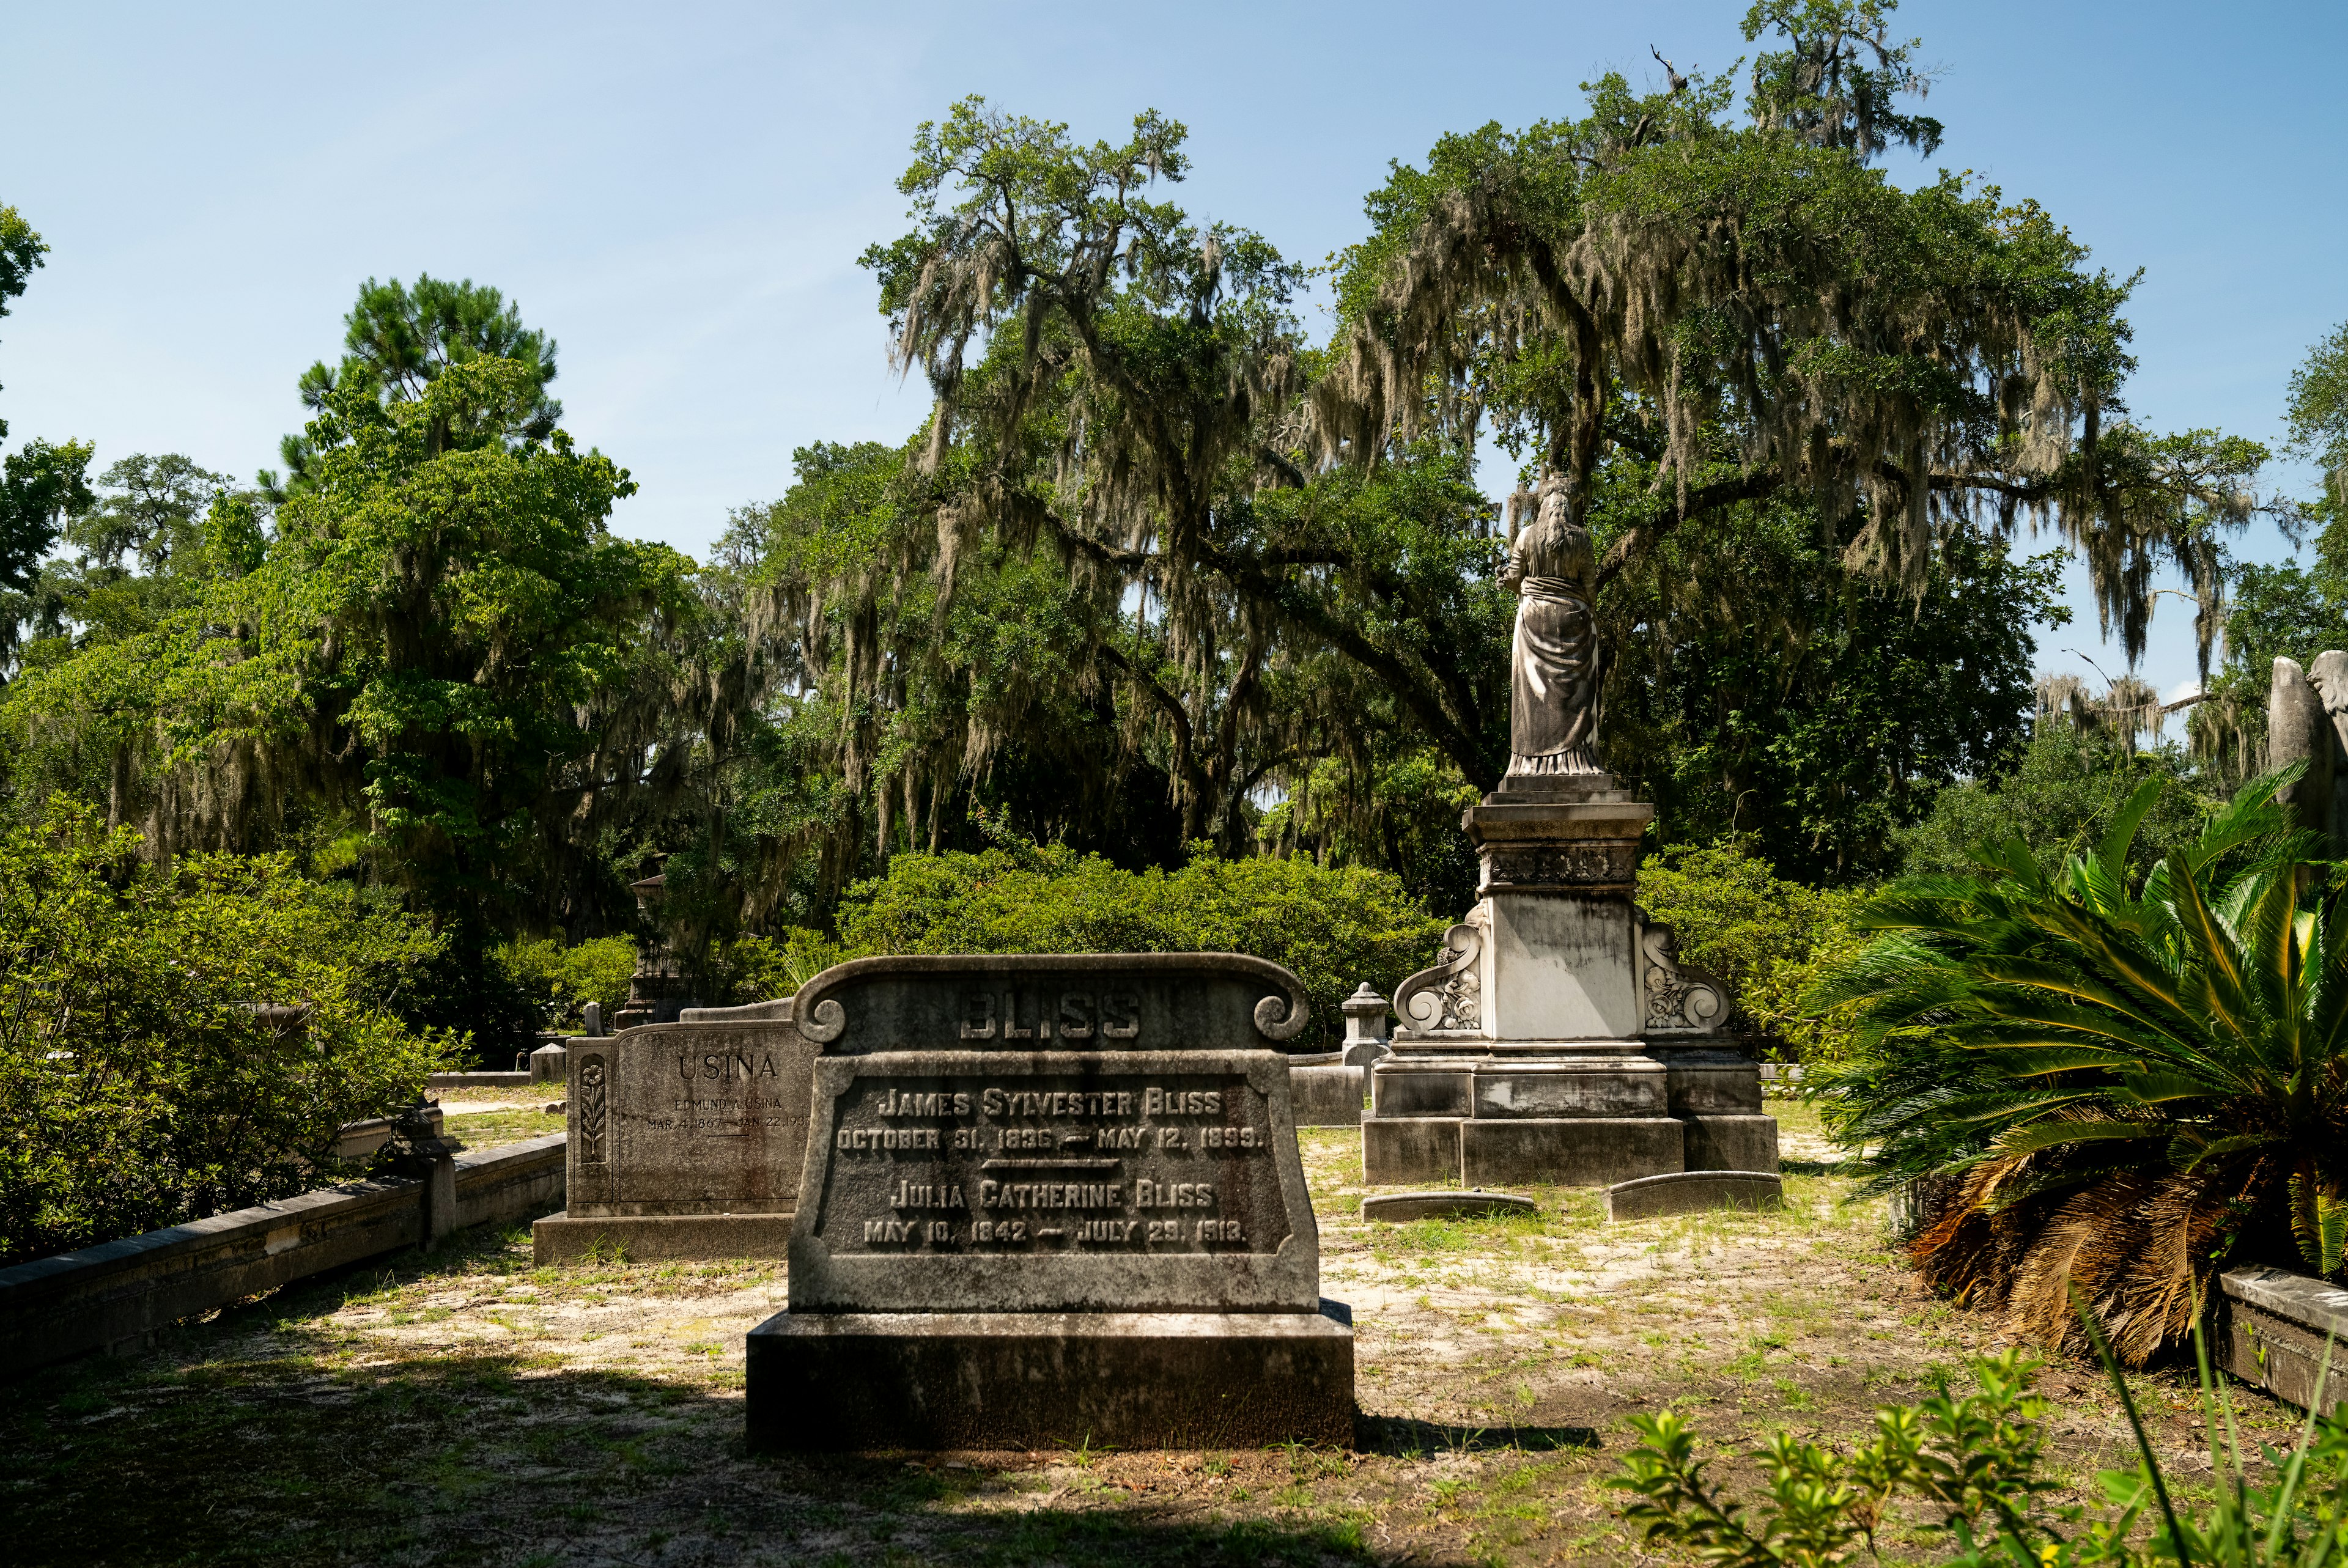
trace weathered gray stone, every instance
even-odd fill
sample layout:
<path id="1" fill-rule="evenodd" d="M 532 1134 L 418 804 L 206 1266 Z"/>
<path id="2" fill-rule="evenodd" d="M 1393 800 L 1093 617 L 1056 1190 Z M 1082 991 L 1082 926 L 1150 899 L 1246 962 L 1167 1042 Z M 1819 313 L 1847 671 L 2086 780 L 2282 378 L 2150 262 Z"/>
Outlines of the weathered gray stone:
<path id="1" fill-rule="evenodd" d="M 1471 1119 L 1459 1123 L 1461 1181 L 1472 1185 L 1597 1185 L 1643 1176 L 1679 1172 L 1684 1167 L 1684 1145 L 1681 1122 L 1668 1117 L 1578 1117 L 1553 1119 Z"/>
<path id="2" fill-rule="evenodd" d="M 681 1023 L 753 1022 L 789 1023 L 793 1018 L 794 998 L 787 997 L 759 1002 L 735 1006 L 688 1008 L 681 1009 L 677 1021 Z"/>
<path id="3" fill-rule="evenodd" d="M 1520 1195 L 1478 1189 L 1440 1189 L 1375 1195 L 1364 1198 L 1361 1212 L 1365 1220 L 1395 1223 L 1426 1218 L 1470 1218 L 1524 1213 L 1537 1213 L 1540 1207 L 1534 1199 Z"/>
<path id="4" fill-rule="evenodd" d="M 2322 1279 L 2281 1268 L 2258 1266 L 2229 1271 L 2220 1276 L 2215 1337 L 2218 1361 L 2228 1372 L 2303 1408 L 2318 1403 L 2333 1411 L 2348 1405 L 2348 1292 Z"/>
<path id="5" fill-rule="evenodd" d="M 572 1055 L 568 1212 L 575 1217 L 633 1214 L 789 1214 L 795 1207 L 804 1157 L 813 1047 L 787 1028 L 757 1023 L 673 1024 L 638 1026 L 604 1040 L 576 1040 Z"/>
<path id="6" fill-rule="evenodd" d="M 1318 1293 L 1318 1239 L 1296 1145 L 1288 1056 L 1266 1048 L 1302 1030 L 1302 988 L 1284 969 L 1229 955 L 860 960 L 819 975 L 798 994 L 794 1028 L 825 1047 L 814 1067 L 812 1115 L 789 1253 L 789 1307 L 750 1336 L 748 1421 L 754 1442 L 811 1447 L 998 1447 L 1085 1440 L 1128 1444 L 1344 1440 L 1352 1421 L 1350 1329 L 1324 1315 Z"/>
<path id="7" fill-rule="evenodd" d="M 1373 1068 L 1371 1099 L 1377 1118 L 1443 1116 L 1463 1117 L 1473 1112 L 1475 1061 L 1403 1056 L 1398 1053 Z"/>
<path id="8" fill-rule="evenodd" d="M 1355 1126 L 1361 1122 L 1366 1075 L 1365 1069 L 1334 1061 L 1302 1066 L 1292 1061 L 1289 1070 L 1292 1104 L 1297 1127 Z"/>
<path id="9" fill-rule="evenodd" d="M 1681 1119 L 1685 1131 L 1684 1168 L 1690 1171 L 1776 1171 L 1779 1163 L 1777 1122 L 1773 1116 L 1756 1114 L 1689 1115 Z"/>
<path id="10" fill-rule="evenodd" d="M 1662 1174 L 1610 1185 L 1604 1193 L 1609 1221 L 1623 1221 L 1723 1209 L 1756 1210 L 1781 1206 L 1782 1181 L 1775 1173 L 1748 1171 L 1694 1171 L 1682 1173 Z"/>
<path id="11" fill-rule="evenodd" d="M 1241 1449 L 1290 1441 L 1350 1446 L 1354 1430 L 1354 1346 L 1349 1316 L 1334 1302 L 1313 1313 L 1161 1313 L 780 1314 L 752 1330 L 747 1338 L 746 1376 L 749 1443 L 761 1450 L 1035 1449 L 1084 1444 L 1118 1448 Z"/>
<path id="12" fill-rule="evenodd" d="M 1667 1068 L 1670 1113 L 1682 1116 L 1707 1114 L 1759 1114 L 1762 1110 L 1762 1075 L 1758 1062 L 1746 1051 L 1724 1046 L 1686 1047 L 1651 1042 L 1647 1050 Z"/>
<path id="13" fill-rule="evenodd" d="M 2335 845 L 2348 842 L 2348 652 L 2327 650 L 2304 669 L 2292 660 L 2279 657 L 2273 662 L 2267 710 L 2267 766 L 2278 768 L 2295 762 L 2306 764 L 2301 779 L 2278 792 L 2277 800 L 2288 809 L 2296 826 L 2328 835 Z"/>
<path id="14" fill-rule="evenodd" d="M 794 1027 L 834 1057 L 916 1048 L 1107 1050 L 1281 1049 L 1302 1033 L 1309 1014 L 1302 985 L 1288 970 L 1264 960 L 1228 953 L 1127 955 L 903 956 L 850 960 L 815 976 L 794 998 Z"/>
<path id="15" fill-rule="evenodd" d="M 530 1082 L 563 1082 L 567 1073 L 568 1042 L 550 1042 L 536 1049 L 529 1054 Z"/>
<path id="16" fill-rule="evenodd" d="M 1554 1056 L 1499 1059 L 1478 1064 L 1473 1076 L 1474 1114 L 1479 1118 L 1640 1117 L 1663 1118 L 1667 1114 L 1667 1071 L 1661 1063 L 1639 1055 L 1569 1054 L 1562 1050 Z"/>
<path id="17" fill-rule="evenodd" d="M 794 1212 L 804 1156 L 815 1046 L 784 1023 L 754 1021 L 638 1026 L 608 1038 L 574 1037 L 569 1043 L 567 1219 L 666 1218 L 678 1222 L 667 1242 L 652 1239 L 658 1224 L 633 1225 L 633 1255 L 671 1258 L 777 1255 L 770 1241 L 750 1254 L 692 1250 L 765 1235 L 756 1227 L 698 1225 L 710 1216 L 766 1215 L 782 1225 Z M 541 1255 L 549 1262 L 577 1256 L 588 1244 L 571 1240 L 575 1229 L 547 1220 Z"/>
<path id="18" fill-rule="evenodd" d="M 819 1061 L 804 1185 L 809 1200 L 790 1247 L 789 1301 L 797 1311 L 1312 1311 L 1319 1299 L 1317 1235 L 1290 1117 L 1286 1062 L 1266 1051 L 1020 1052 L 896 1051 Z"/>
<path id="19" fill-rule="evenodd" d="M 1342 1059 L 1346 1065 L 1365 1067 L 1391 1053 L 1388 1002 L 1364 981 L 1354 994 L 1339 1006 L 1346 1020 Z"/>
<path id="20" fill-rule="evenodd" d="M 1363 1121 L 1365 1184 L 1382 1185 L 1457 1178 L 1461 1166 L 1459 1129 L 1464 1123 L 1459 1118 L 1379 1116 Z"/>
<path id="21" fill-rule="evenodd" d="M 793 1218 L 789 1214 L 685 1214 L 579 1216 L 557 1215 L 537 1219 L 532 1227 L 534 1263 L 538 1267 L 588 1261 L 643 1262 L 681 1260 L 786 1258 Z"/>

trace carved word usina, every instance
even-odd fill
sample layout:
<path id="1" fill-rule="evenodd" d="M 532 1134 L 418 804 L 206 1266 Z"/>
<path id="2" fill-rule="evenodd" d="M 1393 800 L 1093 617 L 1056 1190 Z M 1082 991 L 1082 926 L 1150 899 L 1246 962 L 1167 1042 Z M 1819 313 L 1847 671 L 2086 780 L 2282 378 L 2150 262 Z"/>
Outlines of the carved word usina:
<path id="1" fill-rule="evenodd" d="M 688 1054 L 679 1054 L 679 1072 L 682 1079 L 727 1081 L 779 1077 L 771 1053 L 757 1054 L 711 1052 L 695 1058 Z"/>
<path id="2" fill-rule="evenodd" d="M 1139 1033 L 1140 1000 L 1130 991 L 1107 991 L 1096 996 L 1086 992 L 1061 992 L 1056 1014 L 1047 1011 L 1044 996 L 1010 989 L 999 994 L 991 990 L 975 990 L 963 993 L 960 1038 L 966 1040 L 1085 1040 L 1096 1037 L 1129 1040 Z"/>

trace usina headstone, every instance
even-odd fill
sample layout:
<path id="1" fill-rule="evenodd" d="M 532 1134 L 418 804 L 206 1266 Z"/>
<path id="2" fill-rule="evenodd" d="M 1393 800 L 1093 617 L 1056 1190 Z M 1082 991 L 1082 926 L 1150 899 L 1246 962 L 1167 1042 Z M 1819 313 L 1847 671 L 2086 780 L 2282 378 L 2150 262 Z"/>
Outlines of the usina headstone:
<path id="1" fill-rule="evenodd" d="M 788 999 L 738 1008 L 685 1009 L 679 1022 L 633 1027 L 609 1037 L 573 1037 L 567 1046 L 568 1104 L 565 1212 L 534 1223 L 534 1255 L 540 1266 L 598 1255 L 648 1260 L 782 1257 L 786 1254 L 798 1193 L 808 1121 L 808 1096 L 816 1043 L 791 1027 Z"/>
<path id="2" fill-rule="evenodd" d="M 1318 1239 L 1294 1133 L 1285 1048 L 1305 1024 L 1303 988 L 1291 972 L 1265 961 L 1228 954 L 902 958 L 855 959 L 819 974 L 798 993 L 795 1027 L 819 1047 L 800 1199 L 789 1246 L 788 1307 L 747 1337 L 747 1427 L 754 1446 L 803 1449 L 1004 1449 L 1089 1442 L 1131 1448 L 1350 1442 L 1354 1411 L 1350 1316 L 1319 1296 Z"/>

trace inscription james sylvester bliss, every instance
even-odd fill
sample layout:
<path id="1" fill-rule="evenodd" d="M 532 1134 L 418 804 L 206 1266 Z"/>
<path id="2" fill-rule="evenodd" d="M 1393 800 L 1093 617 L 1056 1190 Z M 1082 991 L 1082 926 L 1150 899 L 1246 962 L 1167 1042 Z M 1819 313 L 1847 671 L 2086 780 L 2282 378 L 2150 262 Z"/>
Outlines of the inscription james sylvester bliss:
<path id="1" fill-rule="evenodd" d="M 1272 1163 L 1270 1106 L 1241 1073 L 1053 1073 L 1008 1078 L 983 1071 L 949 1076 L 860 1075 L 839 1101 L 832 1132 L 830 1173 L 816 1230 L 838 1253 L 915 1250 L 1275 1251 L 1288 1232 Z"/>
<path id="2" fill-rule="evenodd" d="M 1153 1008 L 1144 989 L 1099 974 L 1087 984 L 984 984 L 965 974 L 949 1017 L 924 1020 L 956 1049 L 896 1050 L 818 1060 L 801 1215 L 792 1244 L 790 1286 L 794 1310 L 1310 1309 L 1317 1300 L 1317 1244 L 1290 1125 L 1285 1057 L 1266 1049 L 1167 1049 L 1179 1035 L 1151 1050 Z"/>

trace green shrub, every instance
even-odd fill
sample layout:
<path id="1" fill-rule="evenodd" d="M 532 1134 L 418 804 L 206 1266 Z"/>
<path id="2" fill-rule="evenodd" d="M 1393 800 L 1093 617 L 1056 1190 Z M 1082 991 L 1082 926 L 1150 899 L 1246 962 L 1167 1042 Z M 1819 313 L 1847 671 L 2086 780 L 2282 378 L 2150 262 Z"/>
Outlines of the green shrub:
<path id="1" fill-rule="evenodd" d="M 1677 1547 L 1722 1568 L 1820 1568 L 1882 1558 L 1904 1501 L 1922 1532 L 1938 1535 L 1942 1550 L 1928 1558 L 1952 1568 L 2148 1568 L 2157 1563 L 2201 1563 L 2212 1568 L 2314 1568 L 2341 1563 L 2348 1550 L 2348 1420 L 2310 1412 L 2298 1441 L 2287 1450 L 2262 1448 L 2264 1475 L 2255 1480 L 2240 1445 L 2230 1399 L 2202 1348 L 2200 1404 L 2212 1468 L 2214 1501 L 2187 1508 L 2147 1440 L 2130 1393 L 2106 1350 L 2104 1359 L 2137 1442 L 2137 1468 L 2101 1471 L 2102 1512 L 2049 1502 L 2064 1483 L 2044 1473 L 2048 1403 L 2033 1389 L 2040 1362 L 2013 1348 L 1973 1363 L 1977 1392 L 1959 1397 L 1945 1386 L 1921 1402 L 1878 1409 L 1875 1439 L 1845 1452 L 1778 1433 L 1757 1454 L 1769 1495 L 1757 1508 L 1729 1497 L 1706 1477 L 1694 1430 L 1677 1411 L 1631 1419 L 1641 1440 L 1609 1485 L 1632 1494 L 1622 1512 L 1652 1545 Z"/>
<path id="2" fill-rule="evenodd" d="M 1329 869 L 1303 859 L 1196 857 L 1176 871 L 1122 871 L 1106 859 L 1055 845 L 1015 844 L 974 854 L 900 855 L 885 876 L 856 884 L 845 895 L 840 920 L 843 957 L 867 953 L 1231 951 L 1284 964 L 1304 981 L 1313 1015 L 1312 1034 L 1331 1043 L 1343 1033 L 1338 1004 L 1365 980 L 1387 996 L 1402 979 L 1434 961 L 1447 924 L 1406 895 L 1393 874 L 1355 867 Z"/>
<path id="3" fill-rule="evenodd" d="M 1968 876 L 1980 871 L 1971 851 L 1978 843 L 2020 838 L 2044 872 L 2053 876 L 2070 854 L 2090 851 L 2113 815 L 2147 779 L 2160 779 L 2166 786 L 2138 831 L 2130 866 L 2141 876 L 2171 851 L 2193 842 L 2211 804 L 2183 751 L 2173 744 L 2130 750 L 2106 735 L 2081 732 L 2068 718 L 2044 720 L 2013 770 L 1998 777 L 1966 781 L 1941 789 L 1924 819 L 1893 835 L 1908 874 Z"/>
<path id="4" fill-rule="evenodd" d="M 2084 1290 L 2123 1358 L 2139 1365 L 2184 1340 L 2219 1270 L 2246 1262 L 2300 1263 L 2314 1275 L 2348 1276 L 2348 902 L 2308 857 L 2316 835 L 2295 832 L 2272 794 L 2298 776 L 2298 765 L 2249 783 L 2197 837 L 2138 879 L 2130 871 L 2134 836 L 2165 786 L 2146 780 L 2090 854 L 2073 856 L 2050 878 L 2018 837 L 1978 847 L 1979 876 L 1907 878 L 1869 903 L 1856 923 L 1879 937 L 1842 973 L 1820 983 L 1813 1005 L 1859 1007 L 1852 1057 L 1821 1080 L 1828 1129 L 1848 1146 L 1865 1147 L 1881 1184 L 1910 1186 L 1916 1225 L 1906 1250 L 1928 1284 L 1983 1312 L 2003 1312 L 2004 1331 L 2054 1344 L 2077 1333 L 2070 1294 Z"/>
<path id="5" fill-rule="evenodd" d="M 426 926 L 341 884 L 317 884 L 296 875 L 290 856 L 184 856 L 165 871 L 139 862 L 136 833 L 104 830 L 93 812 L 57 797 L 40 824 L 0 826 L 0 1265 L 7 1265 L 294 1194 L 314 1184 L 340 1126 L 411 1102 L 456 1043 L 413 1033 L 395 1015 L 404 989 L 439 948 Z M 253 1003 L 300 1004 L 304 1022 L 289 1028 Z"/>
<path id="6" fill-rule="evenodd" d="M 583 1028 L 583 1006 L 591 1000 L 601 1004 L 607 1029 L 627 998 L 638 956 L 634 942 L 625 937 L 610 937 L 568 946 L 553 938 L 507 943 L 495 950 L 492 960 L 537 1008 L 542 1028 L 565 1031 Z"/>
<path id="7" fill-rule="evenodd" d="M 1818 888 L 1777 878 L 1768 862 L 1731 839 L 1704 847 L 1675 846 L 1643 863 L 1638 879 L 1638 901 L 1651 917 L 1673 927 L 1682 958 L 1726 979 L 1766 1053 L 1777 1060 L 1818 1063 L 1838 1061 L 1849 1050 L 1854 1008 L 1813 1016 L 1802 1010 L 1802 996 L 1821 975 L 1839 968 L 1863 948 L 1865 938 L 1853 933 L 1850 919 L 1866 897 L 1859 891 Z"/>
<path id="8" fill-rule="evenodd" d="M 764 1001 L 792 995 L 809 979 L 843 958 L 841 945 L 812 930 L 792 927 L 779 938 L 751 934 L 719 945 L 714 956 L 715 989 L 730 1005 Z"/>

